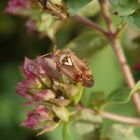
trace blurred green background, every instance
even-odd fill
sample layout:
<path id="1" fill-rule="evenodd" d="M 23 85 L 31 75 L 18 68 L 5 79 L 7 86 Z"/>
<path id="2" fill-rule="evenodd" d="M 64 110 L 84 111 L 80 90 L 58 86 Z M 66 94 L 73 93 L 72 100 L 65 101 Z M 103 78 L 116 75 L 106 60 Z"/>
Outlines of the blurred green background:
<path id="1" fill-rule="evenodd" d="M 23 63 L 25 55 L 30 58 L 34 58 L 39 55 L 49 52 L 51 49 L 51 41 L 47 38 L 42 38 L 35 34 L 29 33 L 26 29 L 25 24 L 26 18 L 15 16 L 10 15 L 3 12 L 4 8 L 5 8 L 8 1 L 2 0 L 0 6 L 0 71 L 0 123 L 0 140 L 51 140 L 49 139 L 55 140 L 56 139 L 61 140 L 61 132 L 56 130 L 55 133 L 51 133 L 48 135 L 43 135 L 36 138 L 36 132 L 26 128 L 19 126 L 25 117 L 25 113 L 26 109 L 23 105 L 25 101 L 19 96 L 15 93 L 16 85 L 22 78 L 21 74 L 18 67 Z M 115 56 L 109 44 L 104 37 L 92 30 L 85 28 L 81 25 L 79 27 L 79 23 L 68 20 L 65 24 L 59 31 L 57 36 L 58 44 L 61 48 L 65 46 L 71 48 L 82 58 L 86 57 L 90 62 L 90 67 L 93 71 L 96 84 L 94 88 L 89 89 L 85 89 L 85 93 L 82 100 L 83 100 L 85 104 L 88 104 L 89 99 L 94 92 L 104 92 L 106 96 L 112 91 L 120 87 L 125 85 L 124 79 Z M 140 79 L 140 71 L 135 71 L 133 65 L 140 62 L 140 38 L 139 40 L 140 34 L 136 32 L 129 28 L 122 36 L 122 43 L 129 63 L 131 67 L 136 80 Z M 136 113 L 131 102 L 125 105 L 112 106 L 107 109 L 120 114 L 129 115 L 135 115 Z M 98 14 L 99 8 L 94 8 L 97 10 L 92 13 L 88 13 L 86 10 L 87 15 L 91 16 L 96 15 L 90 19 L 98 21 L 104 28 L 104 24 L 99 13 Z M 113 18 L 116 27 L 121 19 L 117 18 Z M 105 129 L 112 122 L 110 121 L 105 121 L 104 123 Z"/>
<path id="2" fill-rule="evenodd" d="M 0 79 L 0 132 L 0 140 L 10 140 L 8 139 L 15 140 L 44 140 L 48 139 L 44 136 L 36 137 L 36 133 L 35 132 L 20 126 L 21 123 L 24 118 L 25 120 L 25 110 L 23 105 L 24 101 L 19 95 L 17 95 L 15 91 L 17 82 L 21 80 L 22 78 L 21 74 L 18 67 L 23 63 L 25 55 L 26 56 L 31 58 L 35 58 L 38 55 L 40 55 L 45 53 L 49 50 L 50 46 L 50 41 L 46 38 L 38 38 L 38 36 L 37 35 L 29 34 L 26 29 L 25 24 L 26 19 L 21 17 L 14 16 L 4 13 L 3 11 L 7 3 L 5 0 L 2 0 L 0 6 L 0 74 L 1 72 Z"/>

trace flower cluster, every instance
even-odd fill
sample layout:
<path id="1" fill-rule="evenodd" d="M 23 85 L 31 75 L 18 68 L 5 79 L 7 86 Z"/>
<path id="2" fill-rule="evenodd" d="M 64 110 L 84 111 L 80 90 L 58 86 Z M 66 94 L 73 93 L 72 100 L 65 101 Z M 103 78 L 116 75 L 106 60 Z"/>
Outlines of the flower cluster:
<path id="1" fill-rule="evenodd" d="M 49 0 L 8 0 L 8 4 L 6 8 L 5 7 L 5 12 L 6 12 L 13 15 L 23 16 L 27 18 L 26 26 L 30 34 L 31 33 L 36 33 L 42 37 L 43 37 L 46 35 L 51 39 L 52 39 L 54 32 L 53 28 L 55 25 L 55 29 L 56 31 L 58 27 L 59 28 L 62 23 L 63 22 L 59 22 L 62 21 L 68 18 L 68 16 L 69 16 L 67 7 L 64 1 L 58 0 L 59 1 Z"/>
<path id="2" fill-rule="evenodd" d="M 33 110 L 27 114 L 27 119 L 21 124 L 27 127 L 35 129 L 41 129 L 41 132 L 39 134 L 49 131 L 51 131 L 57 127 L 61 122 L 67 122 L 69 119 L 69 115 L 68 106 L 73 106 L 78 103 L 81 97 L 83 90 L 83 86 L 92 87 L 93 83 L 92 73 L 91 72 L 84 62 L 79 59 L 70 49 L 66 49 L 62 51 L 60 50 L 55 50 L 51 53 L 43 56 L 38 57 L 34 60 L 29 60 L 31 59 L 25 58 L 24 65 L 20 68 L 24 74 L 26 79 L 22 81 L 17 84 L 17 93 L 23 97 L 27 99 L 27 105 L 33 106 Z"/>
<path id="3" fill-rule="evenodd" d="M 9 0 L 8 3 L 8 5 L 6 9 L 6 12 L 13 14 L 17 14 L 17 13 L 22 11 L 23 9 L 24 11 L 27 10 L 29 8 L 29 4 L 30 5 L 28 0 Z"/>
<path id="4" fill-rule="evenodd" d="M 9 0 L 8 2 L 8 6 L 6 8 L 6 12 L 11 13 L 9 14 L 24 15 L 28 15 L 28 16 L 33 12 L 34 14 L 35 10 L 40 11 L 40 7 L 41 7 L 43 11 L 48 13 L 53 16 L 59 19 L 65 19 L 69 16 L 68 13 L 66 5 L 64 2 L 65 1 L 58 0 L 60 1 L 44 0 L 35 0 L 37 1 L 33 0 Z M 34 12 L 32 11 L 31 13 L 31 10 L 34 10 Z"/>

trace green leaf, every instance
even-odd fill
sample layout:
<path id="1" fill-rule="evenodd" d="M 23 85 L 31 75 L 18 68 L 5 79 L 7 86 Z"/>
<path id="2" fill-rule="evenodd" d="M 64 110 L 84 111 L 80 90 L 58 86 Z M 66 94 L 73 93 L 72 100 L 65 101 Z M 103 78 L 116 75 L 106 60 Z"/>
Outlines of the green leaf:
<path id="1" fill-rule="evenodd" d="M 127 103 L 130 99 L 132 94 L 131 93 L 129 88 L 123 87 L 125 88 L 121 88 L 114 91 L 108 96 L 107 101 L 115 103 L 121 103 L 119 104 Z"/>
<path id="2" fill-rule="evenodd" d="M 134 128 L 132 126 L 126 125 L 122 124 L 124 125 L 120 124 L 115 124 L 113 125 L 108 129 L 106 133 L 106 137 L 110 139 L 108 140 L 139 140 L 139 139 L 136 135 L 134 131 Z"/>
<path id="3" fill-rule="evenodd" d="M 120 16 L 126 16 L 130 15 L 136 11 L 137 10 L 138 2 L 137 0 L 110 0 L 110 4 L 112 5 L 113 9 L 115 12 L 116 13 Z"/>
<path id="4" fill-rule="evenodd" d="M 48 133 L 43 134 L 46 135 L 49 140 L 57 140 L 59 138 L 61 140 L 63 140 L 62 131 L 63 133 L 62 126 L 61 124 L 59 127 L 58 127 L 54 130 Z"/>
<path id="5" fill-rule="evenodd" d="M 84 89 L 82 85 L 81 84 L 78 84 L 74 85 L 71 89 L 71 91 L 72 95 L 71 95 L 73 99 L 75 104 L 77 104 L 81 98 L 83 93 L 83 89 Z"/>
<path id="6" fill-rule="evenodd" d="M 63 126 L 63 140 L 72 140 L 72 137 L 70 132 L 69 125 L 68 123 L 64 123 Z"/>
<path id="7" fill-rule="evenodd" d="M 55 129 L 60 125 L 60 123 L 56 123 L 52 121 L 51 121 L 47 123 L 44 129 L 37 134 L 37 136 L 39 136 L 47 132 L 53 131 Z"/>
<path id="8" fill-rule="evenodd" d="M 88 3 L 92 1 L 93 0 L 64 0 L 66 3 L 70 14 L 72 14 L 72 15 L 76 13 L 82 8 L 88 4 Z"/>
<path id="9" fill-rule="evenodd" d="M 140 82 L 139 80 L 131 91 L 130 88 L 124 88 L 126 87 L 118 89 L 114 91 L 108 96 L 107 101 L 115 103 L 119 103 L 122 104 L 127 103 L 130 99 L 132 95 L 133 94 L 137 92 L 140 92 Z"/>
<path id="10" fill-rule="evenodd" d="M 97 127 L 100 126 L 101 122 L 102 124 L 102 120 L 101 116 L 95 114 L 89 111 L 83 109 L 81 112 L 81 117 L 80 115 L 79 121 L 78 119 L 75 125 L 76 129 L 76 130 L 79 135 L 83 136 L 92 132 L 94 132 Z"/>
<path id="11" fill-rule="evenodd" d="M 93 110 L 98 110 L 99 111 L 103 106 L 104 108 L 104 106 L 106 103 L 105 98 L 106 100 L 105 93 L 103 92 L 94 92 L 94 93 L 90 95 L 90 99 L 89 102 L 90 102 L 89 106 L 93 108 L 95 109 Z"/>
<path id="12" fill-rule="evenodd" d="M 138 92 L 140 92 L 140 80 L 139 80 L 131 91 L 131 94 Z"/>
<path id="13" fill-rule="evenodd" d="M 60 118 L 62 121 L 67 122 L 69 119 L 69 113 L 67 109 L 63 107 L 61 107 L 53 106 L 52 108 L 58 118 Z"/>
<path id="14" fill-rule="evenodd" d="M 132 90 L 129 89 L 131 88 L 126 88 L 126 87 L 115 90 L 108 96 L 107 101 L 114 103 L 116 103 L 123 104 L 128 102 L 131 98 L 132 94 L 134 94 L 136 92 L 140 92 L 140 82 L 139 80 Z"/>
<path id="15" fill-rule="evenodd" d="M 134 28 L 139 31 L 140 31 L 140 12 L 137 12 L 133 14 L 124 18 L 124 19 L 128 24 L 130 26 Z"/>
<path id="16" fill-rule="evenodd" d="M 58 20 L 54 19 L 56 18 L 46 13 L 41 13 L 43 14 L 39 17 L 41 18 L 37 20 L 37 27 L 38 31 L 42 33 L 43 34 L 47 35 L 49 38 L 53 40 L 54 39 L 54 35 L 58 27 L 62 22 Z"/>
<path id="17" fill-rule="evenodd" d="M 72 102 L 73 100 L 74 104 L 77 104 L 81 98 L 82 94 L 83 94 L 83 90 L 84 88 L 81 83 L 78 83 L 76 84 L 64 86 L 64 90 L 67 95 L 71 100 Z"/>
<path id="18" fill-rule="evenodd" d="M 100 10 L 100 6 L 98 2 L 99 1 L 94 0 L 92 1 L 88 4 L 82 8 L 81 9 L 79 12 L 80 15 L 87 16 L 89 17 L 90 15 L 90 17 L 96 15 Z"/>

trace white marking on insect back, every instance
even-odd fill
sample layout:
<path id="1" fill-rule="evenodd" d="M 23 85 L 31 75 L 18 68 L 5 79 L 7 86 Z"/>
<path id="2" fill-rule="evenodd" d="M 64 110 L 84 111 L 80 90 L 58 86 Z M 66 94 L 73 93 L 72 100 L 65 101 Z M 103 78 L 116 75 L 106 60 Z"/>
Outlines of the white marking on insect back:
<path id="1" fill-rule="evenodd" d="M 71 58 L 68 58 L 67 61 L 64 62 L 65 65 L 72 66 L 72 63 Z"/>
<path id="2" fill-rule="evenodd" d="M 68 66 L 72 66 L 73 65 L 72 62 L 71 58 L 69 57 L 65 54 L 64 54 L 60 57 L 59 61 L 60 63 Z"/>

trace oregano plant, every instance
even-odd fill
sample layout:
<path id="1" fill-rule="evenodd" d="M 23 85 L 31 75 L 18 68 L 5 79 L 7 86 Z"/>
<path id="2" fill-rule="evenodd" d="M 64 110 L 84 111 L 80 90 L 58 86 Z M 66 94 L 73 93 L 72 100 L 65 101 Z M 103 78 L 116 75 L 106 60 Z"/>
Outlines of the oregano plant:
<path id="1" fill-rule="evenodd" d="M 26 28 L 31 32 L 37 36 L 48 37 L 51 42 L 51 50 L 45 54 L 41 55 L 33 59 L 25 57 L 24 63 L 20 65 L 20 70 L 24 76 L 23 80 L 18 82 L 16 88 L 16 92 L 25 99 L 25 104 L 24 108 L 31 108 L 27 111 L 26 116 L 21 124 L 22 127 L 26 127 L 32 129 L 36 132 L 37 136 L 42 135 L 50 134 L 47 139 L 53 140 L 57 139 L 70 140 L 139 140 L 140 138 L 136 132 L 136 131 L 140 131 L 140 80 L 139 82 L 140 75 L 136 77 L 134 71 L 140 72 L 140 62 L 135 62 L 134 66 L 131 70 L 131 65 L 129 61 L 133 55 L 131 55 L 131 48 L 129 55 L 124 51 L 132 47 L 133 43 L 140 45 L 139 33 L 140 29 L 140 0 L 53 0 L 8 0 L 7 6 L 3 12 L 17 16 L 20 16 L 26 19 Z M 138 58 L 140 61 L 140 50 L 138 49 Z M 61 137 L 57 136 L 57 132 L 61 133 Z M 129 110 L 130 105 L 132 109 L 129 113 Z"/>

